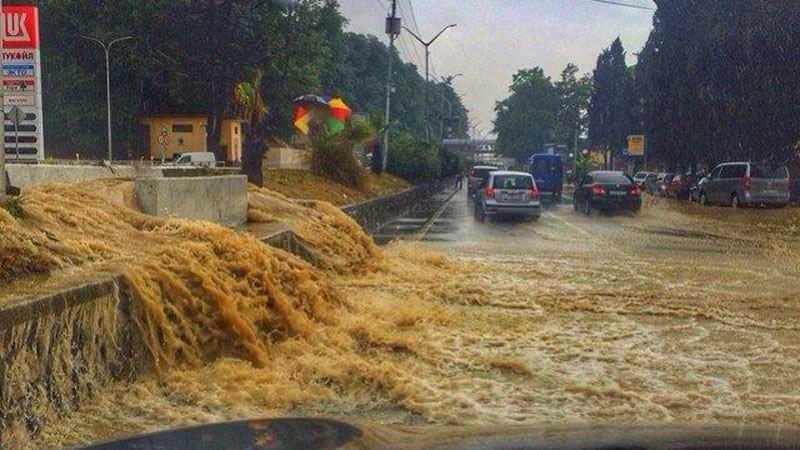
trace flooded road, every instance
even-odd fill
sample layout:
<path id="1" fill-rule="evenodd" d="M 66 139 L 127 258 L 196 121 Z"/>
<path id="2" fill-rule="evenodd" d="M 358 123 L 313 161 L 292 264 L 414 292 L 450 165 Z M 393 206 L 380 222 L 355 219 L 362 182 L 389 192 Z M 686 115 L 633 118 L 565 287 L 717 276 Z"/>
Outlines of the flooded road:
<path id="1" fill-rule="evenodd" d="M 28 448 L 58 447 L 188 425 L 254 417 L 327 417 L 380 426 L 409 425 L 430 427 L 571 424 L 671 423 L 800 426 L 800 213 L 797 209 L 738 211 L 647 199 L 640 215 L 586 216 L 574 213 L 570 204 L 550 204 L 536 222 L 503 221 L 482 223 L 473 218 L 472 207 L 463 190 L 451 197 L 445 192 L 424 208 L 392 223 L 374 238 L 387 244 L 372 250 L 357 229 L 323 215 L 303 232 L 313 246 L 327 251 L 330 269 L 314 269 L 281 254 L 294 274 L 309 273 L 278 288 L 291 293 L 296 284 L 309 294 L 294 293 L 285 312 L 286 331 L 269 334 L 253 361 L 232 352 L 200 365 L 180 365 L 155 376 L 99 388 L 94 399 L 64 418 L 40 430 Z M 263 212 L 290 211 L 298 206 L 271 206 L 275 199 L 263 201 Z M 191 323 L 207 319 L 199 312 L 184 319 Z M 265 334 L 274 324 L 266 322 L 255 329 Z M 326 286 L 322 298 L 315 286 Z"/>

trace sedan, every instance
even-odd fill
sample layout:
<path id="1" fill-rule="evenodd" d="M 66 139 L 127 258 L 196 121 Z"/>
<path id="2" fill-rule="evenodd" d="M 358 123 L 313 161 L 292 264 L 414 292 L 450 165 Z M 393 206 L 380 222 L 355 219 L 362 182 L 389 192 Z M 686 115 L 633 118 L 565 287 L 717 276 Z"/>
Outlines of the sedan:
<path id="1" fill-rule="evenodd" d="M 622 209 L 637 212 L 641 209 L 641 189 L 626 173 L 614 171 L 595 171 L 587 174 L 581 181 L 574 194 L 574 207 L 576 212 L 580 211 L 588 215 L 594 210 L 602 210 L 606 211 Z"/>

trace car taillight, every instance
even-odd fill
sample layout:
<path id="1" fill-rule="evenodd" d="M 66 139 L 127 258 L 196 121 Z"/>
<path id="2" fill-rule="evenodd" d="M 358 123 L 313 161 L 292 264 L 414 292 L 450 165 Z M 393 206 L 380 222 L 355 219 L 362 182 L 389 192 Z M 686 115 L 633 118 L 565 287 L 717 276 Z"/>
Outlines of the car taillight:
<path id="1" fill-rule="evenodd" d="M 486 187 L 484 190 L 484 195 L 489 198 L 494 198 L 495 194 L 495 189 L 492 187 Z"/>
<path id="2" fill-rule="evenodd" d="M 741 180 L 741 184 L 743 189 L 747 191 L 751 190 L 752 186 L 752 180 L 750 176 L 743 176 Z"/>
<path id="3" fill-rule="evenodd" d="M 632 196 L 636 196 L 640 195 L 642 191 L 640 187 L 637 185 L 633 185 L 628 188 L 628 194 Z"/>
<path id="4" fill-rule="evenodd" d="M 596 184 L 591 186 L 591 190 L 592 194 L 597 195 L 604 195 L 606 194 L 606 190 L 602 185 Z"/>
<path id="5" fill-rule="evenodd" d="M 533 188 L 529 190 L 528 193 L 531 199 L 534 199 L 539 197 L 539 192 L 537 188 Z"/>

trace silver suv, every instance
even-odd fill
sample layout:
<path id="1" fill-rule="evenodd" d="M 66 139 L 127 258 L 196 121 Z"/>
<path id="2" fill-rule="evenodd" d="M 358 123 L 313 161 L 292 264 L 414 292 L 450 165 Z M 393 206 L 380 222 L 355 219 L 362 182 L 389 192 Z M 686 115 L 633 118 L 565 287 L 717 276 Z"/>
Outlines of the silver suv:
<path id="1" fill-rule="evenodd" d="M 476 192 L 475 215 L 481 220 L 488 216 L 493 217 L 501 215 L 514 215 L 534 219 L 538 219 L 541 215 L 541 208 L 538 189 L 532 176 L 526 172 L 496 171 L 490 173 L 483 189 Z"/>
<path id="2" fill-rule="evenodd" d="M 699 193 L 699 201 L 703 204 L 712 204 L 729 205 L 733 207 L 744 205 L 760 205 L 785 206 L 789 201 L 789 174 L 786 166 L 781 165 L 777 166 L 745 162 L 731 162 L 718 165 L 708 176 L 700 186 Z"/>

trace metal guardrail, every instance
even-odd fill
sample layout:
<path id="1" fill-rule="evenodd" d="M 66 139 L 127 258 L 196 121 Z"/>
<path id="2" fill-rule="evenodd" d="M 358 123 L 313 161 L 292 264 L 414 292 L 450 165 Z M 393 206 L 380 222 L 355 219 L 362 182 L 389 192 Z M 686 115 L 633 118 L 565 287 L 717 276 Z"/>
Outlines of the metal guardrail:
<path id="1" fill-rule="evenodd" d="M 77 165 L 86 166 L 108 166 L 107 160 L 85 159 L 57 159 L 35 160 L 16 160 L 12 159 L 5 162 L 8 164 L 42 165 L 60 165 L 73 166 Z M 200 166 L 174 166 L 171 161 L 145 160 L 114 160 L 111 165 L 116 166 L 150 167 L 169 168 L 196 168 Z M 241 163 L 230 163 L 223 161 L 217 161 L 215 167 L 222 169 L 241 169 Z"/>

